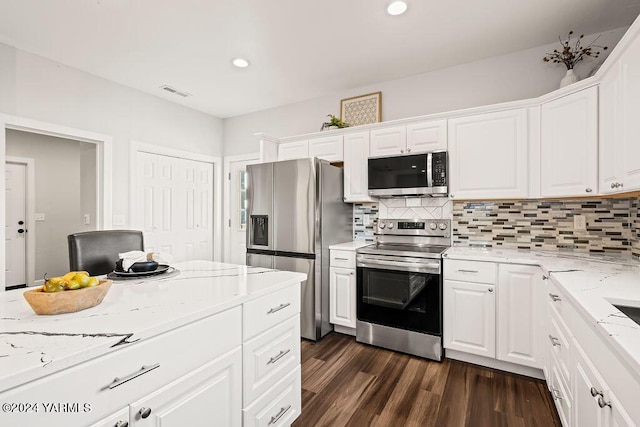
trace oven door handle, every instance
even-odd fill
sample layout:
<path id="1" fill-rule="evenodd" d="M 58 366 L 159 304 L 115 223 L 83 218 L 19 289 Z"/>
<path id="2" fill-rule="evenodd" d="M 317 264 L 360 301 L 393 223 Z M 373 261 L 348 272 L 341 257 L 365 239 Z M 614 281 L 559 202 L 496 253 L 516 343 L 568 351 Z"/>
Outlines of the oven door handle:
<path id="1" fill-rule="evenodd" d="M 357 260 L 357 267 L 382 269 L 425 273 L 440 274 L 440 263 L 433 263 L 407 262 L 386 260 L 382 261 L 378 260 Z"/>

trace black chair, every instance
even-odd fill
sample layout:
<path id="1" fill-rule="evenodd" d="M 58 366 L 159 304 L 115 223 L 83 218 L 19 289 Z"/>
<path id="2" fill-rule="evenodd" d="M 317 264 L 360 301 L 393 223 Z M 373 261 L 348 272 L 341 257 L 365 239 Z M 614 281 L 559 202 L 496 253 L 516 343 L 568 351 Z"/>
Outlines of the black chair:
<path id="1" fill-rule="evenodd" d="M 68 236 L 69 262 L 70 271 L 86 271 L 93 276 L 106 274 L 114 270 L 116 262 L 119 258 L 118 254 L 134 250 L 144 250 L 143 232 L 134 230 L 104 230 L 102 231 L 95 231 L 75 233 Z"/>

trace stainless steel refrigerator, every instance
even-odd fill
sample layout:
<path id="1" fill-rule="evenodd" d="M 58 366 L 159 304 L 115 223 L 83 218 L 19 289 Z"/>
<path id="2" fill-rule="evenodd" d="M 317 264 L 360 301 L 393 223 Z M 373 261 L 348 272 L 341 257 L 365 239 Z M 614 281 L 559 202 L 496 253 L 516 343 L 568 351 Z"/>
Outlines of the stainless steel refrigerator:
<path id="1" fill-rule="evenodd" d="M 301 284 L 301 336 L 316 341 L 332 330 L 329 319 L 329 245 L 352 240 L 352 206 L 343 202 L 343 168 L 332 166 L 326 161 L 313 158 L 248 165 L 247 170 L 247 213 L 248 217 L 247 244 L 247 265 L 307 273 L 308 279 Z"/>

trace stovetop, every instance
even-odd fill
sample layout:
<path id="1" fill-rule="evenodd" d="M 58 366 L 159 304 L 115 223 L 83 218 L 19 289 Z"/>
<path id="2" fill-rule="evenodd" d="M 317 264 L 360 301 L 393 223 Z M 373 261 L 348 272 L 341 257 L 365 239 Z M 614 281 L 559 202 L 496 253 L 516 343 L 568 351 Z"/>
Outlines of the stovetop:
<path id="1" fill-rule="evenodd" d="M 426 245 L 414 244 L 392 243 L 378 243 L 360 248 L 357 251 L 358 254 L 381 255 L 385 255 L 402 256 L 418 258 L 441 258 L 443 253 L 449 248 L 449 246 L 441 245 Z"/>

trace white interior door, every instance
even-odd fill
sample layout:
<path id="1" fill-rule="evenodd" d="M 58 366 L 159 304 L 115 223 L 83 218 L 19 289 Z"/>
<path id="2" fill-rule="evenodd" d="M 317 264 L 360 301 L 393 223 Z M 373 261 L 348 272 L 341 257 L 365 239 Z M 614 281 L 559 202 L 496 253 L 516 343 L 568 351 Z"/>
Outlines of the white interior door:
<path id="1" fill-rule="evenodd" d="M 175 157 L 143 152 L 137 152 L 137 217 L 136 222 L 144 234 L 146 251 L 171 253 L 174 262 L 196 259 L 213 260 L 213 164 L 205 162 L 181 159 Z"/>
<path id="2" fill-rule="evenodd" d="M 5 170 L 6 207 L 5 214 L 5 286 L 12 286 L 26 284 L 26 171 L 26 164 L 6 163 Z"/>
<path id="3" fill-rule="evenodd" d="M 240 160 L 229 162 L 227 179 L 229 180 L 229 188 L 227 200 L 228 206 L 227 213 L 228 217 L 227 226 L 229 230 L 227 248 L 225 261 L 231 263 L 244 265 L 246 262 L 246 226 L 247 222 L 246 211 L 246 166 L 257 162 L 257 159 L 247 160 Z"/>

